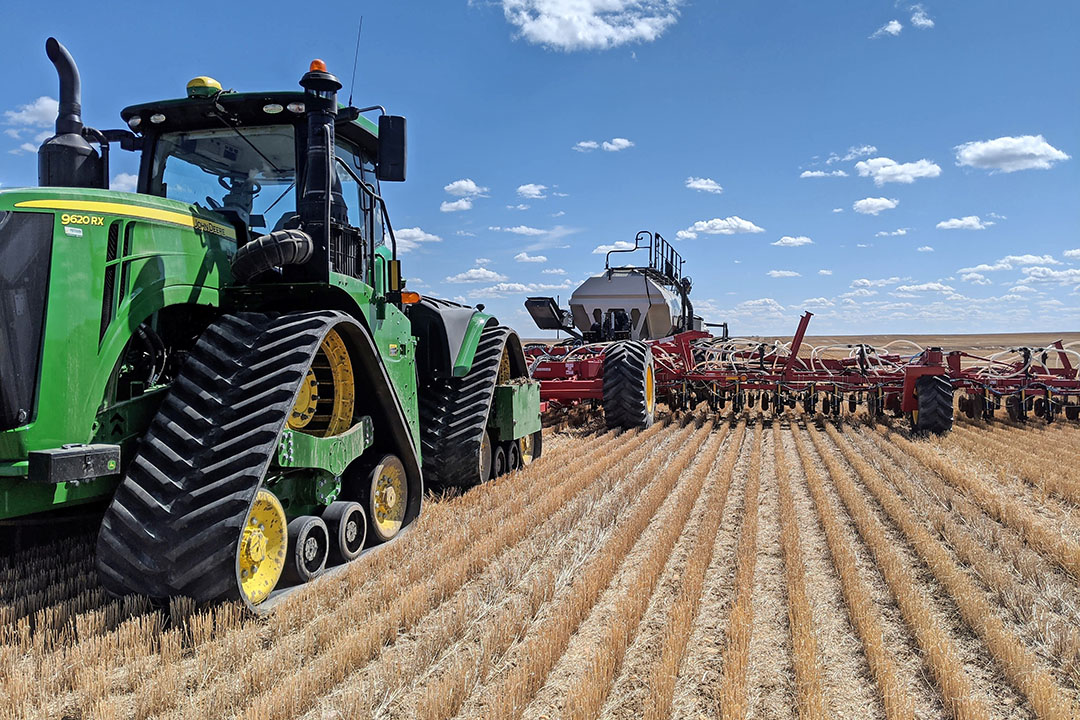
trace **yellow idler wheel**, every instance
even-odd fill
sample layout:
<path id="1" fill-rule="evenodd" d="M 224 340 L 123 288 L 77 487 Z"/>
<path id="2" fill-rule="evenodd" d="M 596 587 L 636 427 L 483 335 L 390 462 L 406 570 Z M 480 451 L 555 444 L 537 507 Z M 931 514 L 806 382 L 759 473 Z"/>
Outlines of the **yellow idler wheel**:
<path id="1" fill-rule="evenodd" d="M 334 330 L 330 330 L 320 345 L 300 389 L 287 423 L 290 429 L 321 437 L 328 437 L 342 433 L 352 425 L 355 402 L 355 377 L 348 349 L 340 335 Z"/>
<path id="2" fill-rule="evenodd" d="M 402 527 L 406 512 L 408 497 L 407 479 L 404 467 L 400 459 L 393 455 L 386 455 L 379 462 L 371 473 L 368 491 L 367 511 L 372 539 L 376 542 L 385 542 L 396 536 Z"/>
<path id="3" fill-rule="evenodd" d="M 518 440 L 522 465 L 529 465 L 536 459 L 540 457 L 542 449 L 542 430 L 524 436 Z"/>
<path id="4" fill-rule="evenodd" d="M 287 544 L 287 522 L 285 512 L 278 498 L 270 490 L 260 489 L 257 493 L 248 514 L 237 549 L 237 574 L 242 594 L 251 605 L 257 605 L 266 599 L 277 584 L 284 568 Z"/>

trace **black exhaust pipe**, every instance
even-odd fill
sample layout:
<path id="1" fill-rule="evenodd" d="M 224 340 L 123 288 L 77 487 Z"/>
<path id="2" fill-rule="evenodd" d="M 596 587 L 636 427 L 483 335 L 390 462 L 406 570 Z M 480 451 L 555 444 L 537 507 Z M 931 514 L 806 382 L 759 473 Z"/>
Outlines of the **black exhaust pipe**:
<path id="1" fill-rule="evenodd" d="M 50 37 L 46 43 L 46 53 L 58 72 L 60 97 L 55 135 L 44 142 L 38 151 L 39 185 L 87 188 L 106 188 L 101 156 L 83 137 L 83 124 L 81 116 L 81 81 L 77 67 L 69 51 L 54 38 Z"/>

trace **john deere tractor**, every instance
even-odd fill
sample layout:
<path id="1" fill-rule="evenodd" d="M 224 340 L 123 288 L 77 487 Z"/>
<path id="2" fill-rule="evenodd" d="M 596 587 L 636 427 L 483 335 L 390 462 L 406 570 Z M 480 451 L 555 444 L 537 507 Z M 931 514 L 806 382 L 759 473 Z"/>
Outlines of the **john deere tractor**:
<path id="1" fill-rule="evenodd" d="M 518 336 L 475 308 L 408 291 L 379 183 L 405 180 L 405 120 L 377 108 L 344 107 L 337 102 L 338 79 L 317 59 L 300 80 L 301 91 L 234 93 L 207 76 L 191 80 L 184 98 L 130 106 L 120 114 L 128 129 L 99 131 L 82 124 L 79 74 L 68 50 L 50 37 L 45 50 L 59 73 L 60 99 L 55 135 L 39 148 L 39 188 L 0 189 L 0 519 L 29 518 L 72 505 L 98 502 L 103 509 L 95 556 L 101 582 L 111 593 L 241 600 L 250 607 L 396 536 L 419 515 L 426 486 L 466 488 L 536 459 L 541 451 L 538 384 L 530 381 Z M 109 190 L 109 151 L 136 152 L 140 160 L 136 193 Z"/>

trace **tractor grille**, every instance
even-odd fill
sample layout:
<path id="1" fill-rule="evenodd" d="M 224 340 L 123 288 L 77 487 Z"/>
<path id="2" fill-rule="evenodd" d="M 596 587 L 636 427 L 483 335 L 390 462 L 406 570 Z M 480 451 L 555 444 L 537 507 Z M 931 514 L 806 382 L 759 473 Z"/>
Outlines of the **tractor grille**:
<path id="1" fill-rule="evenodd" d="M 0 432 L 30 423 L 36 415 L 36 403 L 49 274 L 54 216 L 48 213 L 0 212 Z"/>

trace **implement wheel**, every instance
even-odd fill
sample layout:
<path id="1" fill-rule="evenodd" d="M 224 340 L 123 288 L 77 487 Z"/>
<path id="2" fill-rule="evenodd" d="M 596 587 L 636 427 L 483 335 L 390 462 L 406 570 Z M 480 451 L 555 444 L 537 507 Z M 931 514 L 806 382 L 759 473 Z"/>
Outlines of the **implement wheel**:
<path id="1" fill-rule="evenodd" d="M 912 429 L 917 434 L 933 433 L 941 435 L 951 430 L 953 423 L 953 387 L 948 377 L 943 375 L 924 375 L 916 379 L 915 390 L 918 408 L 912 412 Z"/>
<path id="2" fill-rule="evenodd" d="M 654 422 L 656 401 L 655 376 L 652 352 L 647 344 L 636 341 L 620 341 L 610 344 L 604 353 L 603 380 L 603 406 L 607 427 L 613 429 L 649 428 Z"/>

